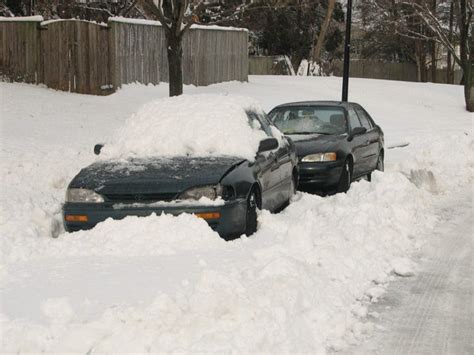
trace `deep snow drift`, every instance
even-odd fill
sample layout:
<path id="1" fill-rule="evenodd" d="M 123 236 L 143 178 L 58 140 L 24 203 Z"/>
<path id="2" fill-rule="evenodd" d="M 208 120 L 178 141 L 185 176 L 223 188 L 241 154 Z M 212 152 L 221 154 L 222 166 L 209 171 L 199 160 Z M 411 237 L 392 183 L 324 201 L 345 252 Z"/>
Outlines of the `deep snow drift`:
<path id="1" fill-rule="evenodd" d="M 67 234 L 62 231 L 60 213 L 67 183 L 80 168 L 94 161 L 93 144 L 102 142 L 145 102 L 167 95 L 167 87 L 128 86 L 108 98 L 70 94 L 27 85 L 0 83 L 1 105 L 1 153 L 0 172 L 2 188 L 0 217 L 1 269 L 1 352 L 63 352 L 147 351 L 324 352 L 329 349 L 341 349 L 356 341 L 374 326 L 366 319 L 368 302 L 377 300 L 394 274 L 409 274 L 417 271 L 409 257 L 428 240 L 440 213 L 432 205 L 457 189 L 472 194 L 472 116 L 463 110 L 462 87 L 370 80 L 351 80 L 351 99 L 362 104 L 384 129 L 387 146 L 409 142 L 407 147 L 386 151 L 386 173 L 375 173 L 372 182 L 356 182 L 348 193 L 326 198 L 299 193 L 287 209 L 276 216 L 263 211 L 259 217 L 260 229 L 254 236 L 226 243 L 201 220 L 189 215 L 169 216 L 131 217 L 121 221 L 106 221 L 90 231 Z M 339 98 L 340 78 L 251 77 L 249 83 L 226 83 L 203 88 L 186 87 L 186 93 L 228 93 L 256 97 L 267 110 L 278 104 L 295 100 Z"/>

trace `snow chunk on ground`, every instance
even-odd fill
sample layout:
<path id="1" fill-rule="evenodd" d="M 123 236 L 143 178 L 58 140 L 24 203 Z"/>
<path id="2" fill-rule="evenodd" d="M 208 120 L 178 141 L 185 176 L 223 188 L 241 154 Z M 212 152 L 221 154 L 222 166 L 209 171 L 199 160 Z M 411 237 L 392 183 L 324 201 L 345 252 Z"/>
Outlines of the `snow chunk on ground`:
<path id="1" fill-rule="evenodd" d="M 177 97 L 159 99 L 145 105 L 135 114 L 127 120 L 123 126 L 103 149 L 101 154 L 107 158 L 121 158 L 137 156 L 143 157 L 162 156 L 196 156 L 223 155 L 240 157 L 253 161 L 257 152 L 260 141 L 267 136 L 258 124 L 252 127 L 246 114 L 247 110 L 263 112 L 257 101 L 249 98 L 218 95 L 185 95 Z"/>
<path id="2" fill-rule="evenodd" d="M 393 272 L 397 275 L 403 277 L 410 277 L 415 275 L 414 267 L 413 263 L 410 259 L 406 258 L 397 258 L 392 262 Z"/>
<path id="3" fill-rule="evenodd" d="M 378 299 L 386 292 L 386 288 L 381 286 L 377 286 L 379 285 L 375 286 L 366 291 L 366 295 L 369 297 L 372 302 L 377 302 Z"/>

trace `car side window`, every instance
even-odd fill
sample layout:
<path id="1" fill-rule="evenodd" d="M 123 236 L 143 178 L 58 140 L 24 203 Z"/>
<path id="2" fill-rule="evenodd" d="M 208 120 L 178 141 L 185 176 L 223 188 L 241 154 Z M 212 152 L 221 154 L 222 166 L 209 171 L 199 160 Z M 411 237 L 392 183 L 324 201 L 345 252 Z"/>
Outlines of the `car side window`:
<path id="1" fill-rule="evenodd" d="M 368 130 L 372 129 L 372 125 L 367 115 L 363 110 L 358 107 L 355 108 L 355 109 L 359 117 L 361 123 L 363 127 L 364 127 Z"/>
<path id="2" fill-rule="evenodd" d="M 259 116 L 259 115 L 254 112 L 247 112 L 247 115 L 249 119 L 249 123 L 253 128 L 257 128 L 263 130 L 269 137 L 273 137 L 272 136 L 271 130 L 264 118 Z"/>
<path id="3" fill-rule="evenodd" d="M 361 127 L 361 124 L 358 116 L 355 110 L 351 107 L 348 108 L 349 122 L 352 130 L 353 129 L 357 127 Z"/>

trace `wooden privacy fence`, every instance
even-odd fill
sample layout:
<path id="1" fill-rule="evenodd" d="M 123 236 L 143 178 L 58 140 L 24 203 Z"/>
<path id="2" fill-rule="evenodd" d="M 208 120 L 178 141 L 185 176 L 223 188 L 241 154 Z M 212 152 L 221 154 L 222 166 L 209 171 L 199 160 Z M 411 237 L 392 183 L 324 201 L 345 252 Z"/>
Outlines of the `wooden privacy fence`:
<path id="1" fill-rule="evenodd" d="M 107 25 L 75 20 L 57 20 L 43 22 L 41 17 L 33 17 L 12 20 L 0 19 L 0 74 L 11 80 L 45 84 L 50 88 L 86 94 L 104 95 L 114 91 L 123 84 L 135 82 L 156 84 L 168 80 L 168 68 L 166 46 L 164 32 L 160 24 L 152 21 L 117 19 L 111 18 Z M 185 83 L 200 86 L 231 80 L 247 81 L 248 77 L 247 30 L 198 26 L 194 26 L 183 37 L 183 70 Z"/>
<path id="2" fill-rule="evenodd" d="M 111 79 L 110 70 L 107 27 L 83 21 L 59 21 L 44 25 L 40 28 L 39 75 L 39 82 L 56 89 L 73 92 L 98 95 L 107 93 L 110 89 Z"/>
<path id="3" fill-rule="evenodd" d="M 34 83 L 38 82 L 39 54 L 39 42 L 38 23 L 43 19 L 40 17 L 33 17 L 29 18 L 25 18 L 24 21 L 0 21 L 0 74 L 4 75 L 13 80 L 20 80 L 30 83 Z"/>
<path id="4" fill-rule="evenodd" d="M 351 60 L 349 69 L 351 77 L 376 79 L 395 80 L 417 82 L 417 68 L 415 64 L 411 63 L 388 63 L 371 60 L 366 60 Z M 437 83 L 446 83 L 446 69 L 437 69 Z M 335 63 L 333 75 L 338 76 L 342 76 L 343 68 L 342 60 Z M 463 73 L 459 70 L 455 70 L 454 75 L 454 82 L 459 83 Z M 431 81 L 431 73 L 429 70 L 428 81 Z"/>

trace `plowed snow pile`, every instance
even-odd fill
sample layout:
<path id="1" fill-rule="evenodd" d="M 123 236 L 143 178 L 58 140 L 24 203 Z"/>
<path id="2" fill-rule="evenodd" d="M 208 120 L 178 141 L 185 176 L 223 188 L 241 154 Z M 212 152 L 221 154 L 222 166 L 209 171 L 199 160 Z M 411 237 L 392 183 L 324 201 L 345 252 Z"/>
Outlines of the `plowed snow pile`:
<path id="1" fill-rule="evenodd" d="M 63 93 L 27 85 L 0 83 L 1 105 L 1 153 L 0 172 L 2 188 L 0 217 L 1 269 L 1 352 L 75 352 L 90 353 L 113 352 L 298 352 L 323 353 L 331 349 L 342 349 L 358 340 L 374 326 L 367 319 L 367 306 L 383 294 L 387 283 L 396 275 L 410 275 L 417 271 L 411 258 L 422 244 L 429 242 L 430 231 L 439 216 L 432 203 L 457 190 L 471 191 L 473 166 L 472 116 L 463 110 L 462 87 L 368 80 L 352 80 L 353 100 L 362 103 L 384 129 L 387 146 L 397 143 L 410 143 L 408 147 L 386 151 L 386 173 L 375 173 L 371 183 L 364 180 L 353 184 L 349 192 L 325 198 L 299 193 L 284 212 L 273 215 L 263 210 L 259 217 L 259 230 L 254 236 L 224 243 L 202 220 L 190 215 L 170 216 L 130 217 L 120 221 L 107 220 L 92 230 L 69 234 L 62 231 L 60 213 L 66 185 L 78 170 L 93 161 L 92 146 L 111 134 L 144 102 L 166 95 L 167 87 L 130 86 L 109 97 L 94 97 Z M 256 97 L 268 109 L 283 102 L 310 99 L 334 99 L 339 97 L 340 79 L 331 78 L 251 77 L 249 84 L 230 83 L 201 88 L 187 88 L 187 93 L 229 93 Z"/>

